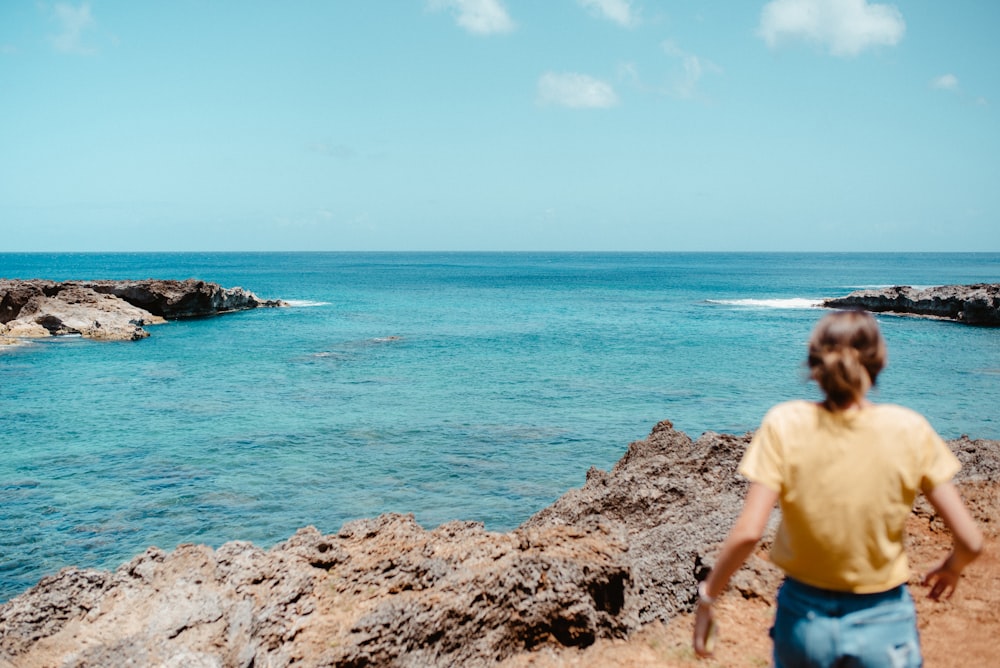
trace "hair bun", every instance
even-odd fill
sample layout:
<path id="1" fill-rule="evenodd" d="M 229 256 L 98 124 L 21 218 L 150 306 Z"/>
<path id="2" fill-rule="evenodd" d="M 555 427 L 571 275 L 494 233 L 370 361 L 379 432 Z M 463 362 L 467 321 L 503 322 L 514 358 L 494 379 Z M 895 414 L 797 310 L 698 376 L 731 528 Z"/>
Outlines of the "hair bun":
<path id="1" fill-rule="evenodd" d="M 810 340 L 808 362 L 811 377 L 820 385 L 830 402 L 837 406 L 846 406 L 860 399 L 875 381 L 885 362 L 885 345 L 875 320 L 868 313 L 860 311 L 842 311 L 827 315 L 817 325 Z"/>

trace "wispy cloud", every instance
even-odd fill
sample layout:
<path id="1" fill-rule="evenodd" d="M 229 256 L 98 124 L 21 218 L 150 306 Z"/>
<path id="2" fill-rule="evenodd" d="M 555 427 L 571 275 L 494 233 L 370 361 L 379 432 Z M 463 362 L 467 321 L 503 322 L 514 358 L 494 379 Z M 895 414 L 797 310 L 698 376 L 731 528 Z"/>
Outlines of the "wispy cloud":
<path id="1" fill-rule="evenodd" d="M 547 105 L 562 106 L 572 108 L 608 108 L 618 105 L 618 97 L 611 85 L 603 81 L 584 74 L 574 73 L 561 73 L 547 72 L 541 76 L 538 82 L 538 104 Z"/>
<path id="2" fill-rule="evenodd" d="M 625 27 L 633 27 L 639 24 L 638 13 L 633 9 L 631 0 L 577 0 L 579 4 L 598 17 L 606 19 Z"/>
<path id="3" fill-rule="evenodd" d="M 330 142 L 320 141 L 307 144 L 306 148 L 310 151 L 329 157 L 342 160 L 351 159 L 357 156 L 357 151 L 350 146 L 343 144 L 335 144 Z"/>
<path id="4" fill-rule="evenodd" d="M 958 78 L 954 75 L 949 73 L 936 77 L 930 81 L 930 87 L 937 89 L 955 91 L 959 90 L 959 83 Z"/>
<path id="5" fill-rule="evenodd" d="M 670 56 L 680 61 L 681 68 L 675 75 L 670 85 L 670 92 L 674 95 L 683 99 L 691 99 L 699 96 L 698 86 L 705 74 L 722 74 L 723 69 L 711 61 L 682 49 L 672 40 L 667 40 L 662 45 L 665 52 Z"/>
<path id="6" fill-rule="evenodd" d="M 0 44 L 0 54 L 12 54 L 17 53 L 17 49 L 14 45 L 8 44 Z"/>
<path id="7" fill-rule="evenodd" d="M 501 0 L 427 0 L 427 7 L 433 11 L 449 10 L 455 15 L 457 24 L 470 33 L 484 35 L 510 32 L 516 27 Z"/>
<path id="8" fill-rule="evenodd" d="M 88 55 L 96 53 L 96 49 L 87 45 L 85 41 L 85 34 L 96 27 L 97 23 L 91 13 L 90 4 L 85 2 L 78 7 L 65 3 L 57 3 L 53 9 L 53 15 L 59 26 L 59 32 L 51 38 L 51 42 L 56 51 L 69 54 Z"/>
<path id="9" fill-rule="evenodd" d="M 933 78 L 929 82 L 929 87 L 932 89 L 945 91 L 954 94 L 960 99 L 967 103 L 977 106 L 989 106 L 988 100 L 982 96 L 974 96 L 969 92 L 964 90 L 960 84 L 958 77 L 950 72 Z"/>
<path id="10" fill-rule="evenodd" d="M 831 54 L 837 56 L 854 56 L 871 46 L 894 46 L 902 40 L 906 27 L 901 12 L 893 5 L 875 3 L 870 5 L 866 0 L 773 0 L 765 5 L 762 11 L 758 33 L 770 47 L 774 48 L 786 41 L 802 40 L 815 43 L 829 49 Z"/>

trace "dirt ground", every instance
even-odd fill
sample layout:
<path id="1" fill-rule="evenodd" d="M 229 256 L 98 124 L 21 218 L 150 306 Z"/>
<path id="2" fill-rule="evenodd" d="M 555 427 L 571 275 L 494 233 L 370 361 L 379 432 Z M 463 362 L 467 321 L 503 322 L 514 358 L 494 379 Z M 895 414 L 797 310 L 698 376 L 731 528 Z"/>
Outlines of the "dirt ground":
<path id="1" fill-rule="evenodd" d="M 983 556 L 966 569 L 959 587 L 951 600 L 934 602 L 926 598 L 926 589 L 920 583 L 920 576 L 946 555 L 950 545 L 950 536 L 940 520 L 933 517 L 925 503 L 920 503 L 908 524 L 909 537 L 908 550 L 913 576 L 909 585 L 916 601 L 919 629 L 926 668 L 975 668 L 1000 665 L 1000 484 L 969 483 L 960 487 L 964 498 L 987 538 Z M 771 644 L 768 635 L 775 609 L 773 600 L 744 599 L 730 591 L 716 605 L 720 633 L 714 657 L 700 660 L 691 650 L 692 614 L 675 618 L 668 625 L 655 624 L 644 628 L 627 641 L 600 641 L 583 650 L 541 651 L 514 657 L 503 664 L 504 668 L 581 668 L 594 666 L 632 668 L 680 668 L 697 666 L 701 668 L 763 668 L 771 665 Z"/>

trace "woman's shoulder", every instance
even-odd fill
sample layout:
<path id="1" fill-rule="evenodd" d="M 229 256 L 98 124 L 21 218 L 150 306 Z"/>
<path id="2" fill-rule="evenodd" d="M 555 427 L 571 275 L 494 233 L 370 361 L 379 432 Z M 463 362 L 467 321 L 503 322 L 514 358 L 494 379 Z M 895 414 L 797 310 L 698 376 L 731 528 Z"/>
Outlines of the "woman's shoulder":
<path id="1" fill-rule="evenodd" d="M 796 417 L 811 417 L 828 412 L 821 403 L 800 399 L 782 402 L 773 406 L 766 414 L 764 418 L 781 419 L 788 419 Z M 914 424 L 928 424 L 927 419 L 920 413 L 913 409 L 901 405 L 890 403 L 872 403 L 864 410 L 882 419 Z"/>
<path id="2" fill-rule="evenodd" d="M 819 409 L 820 405 L 816 402 L 803 399 L 795 399 L 782 402 L 777 404 L 772 407 L 770 412 L 787 413 L 813 412 Z"/>
<path id="3" fill-rule="evenodd" d="M 786 401 L 775 405 L 765 414 L 764 422 L 781 422 L 794 421 L 801 418 L 808 418 L 816 415 L 816 413 L 822 409 L 817 403 L 805 400 L 798 399 Z"/>
<path id="4" fill-rule="evenodd" d="M 882 417 L 917 423 L 926 423 L 927 421 L 923 415 L 917 411 L 908 407 L 891 403 L 875 403 L 871 405 L 873 411 Z"/>
<path id="5" fill-rule="evenodd" d="M 872 405 L 871 409 L 876 418 L 880 421 L 894 424 L 900 427 L 907 427 L 921 429 L 932 429 L 927 418 L 917 411 L 908 407 L 896 404 L 888 403 L 880 403 Z"/>

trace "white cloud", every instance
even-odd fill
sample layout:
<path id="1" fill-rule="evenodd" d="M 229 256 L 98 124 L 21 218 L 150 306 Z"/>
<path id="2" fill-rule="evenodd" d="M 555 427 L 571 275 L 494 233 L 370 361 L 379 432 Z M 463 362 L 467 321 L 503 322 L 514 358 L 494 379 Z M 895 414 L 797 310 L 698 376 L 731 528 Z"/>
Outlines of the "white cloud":
<path id="1" fill-rule="evenodd" d="M 610 84 L 587 75 L 575 73 L 560 73 L 548 72 L 541 76 L 538 83 L 538 100 L 540 104 L 562 106 L 573 108 L 608 108 L 618 105 L 618 97 Z"/>
<path id="2" fill-rule="evenodd" d="M 682 49 L 672 40 L 668 40 L 662 45 L 667 54 L 675 58 L 680 59 L 682 68 L 678 75 L 674 79 L 671 88 L 671 92 L 680 98 L 689 99 L 696 97 L 698 93 L 698 84 L 706 73 L 721 74 L 723 70 L 712 62 Z"/>
<path id="3" fill-rule="evenodd" d="M 937 77 L 932 80 L 930 84 L 932 88 L 955 91 L 959 90 L 959 83 L 957 77 L 954 75 L 949 73 Z"/>
<path id="4" fill-rule="evenodd" d="M 89 4 L 84 2 L 78 8 L 66 3 L 57 3 L 53 9 L 55 18 L 60 27 L 60 32 L 51 38 L 52 44 L 56 50 L 63 53 L 88 55 L 95 53 L 96 49 L 87 46 L 84 42 L 85 33 L 96 26 L 96 22 L 91 13 Z"/>
<path id="5" fill-rule="evenodd" d="M 513 30 L 515 26 L 501 0 L 428 0 L 428 6 L 432 11 L 450 10 L 455 14 L 458 25 L 471 33 L 484 35 L 509 32 Z"/>
<path id="6" fill-rule="evenodd" d="M 758 33 L 770 47 L 774 48 L 786 40 L 803 40 L 813 42 L 828 48 L 831 54 L 838 56 L 855 56 L 868 47 L 882 45 L 893 46 L 900 42 L 905 32 L 905 23 L 899 10 L 893 5 L 875 3 L 870 5 L 866 0 L 773 0 L 765 5 L 762 11 Z"/>
<path id="7" fill-rule="evenodd" d="M 12 54 L 17 53 L 17 49 L 14 45 L 8 44 L 0 44 L 0 54 Z"/>
<path id="8" fill-rule="evenodd" d="M 612 21 L 624 27 L 632 27 L 638 24 L 638 16 L 633 10 L 630 0 L 578 0 L 578 3 L 595 15 Z"/>

